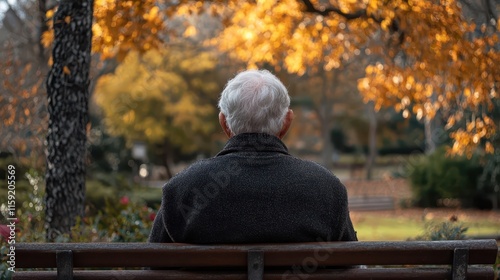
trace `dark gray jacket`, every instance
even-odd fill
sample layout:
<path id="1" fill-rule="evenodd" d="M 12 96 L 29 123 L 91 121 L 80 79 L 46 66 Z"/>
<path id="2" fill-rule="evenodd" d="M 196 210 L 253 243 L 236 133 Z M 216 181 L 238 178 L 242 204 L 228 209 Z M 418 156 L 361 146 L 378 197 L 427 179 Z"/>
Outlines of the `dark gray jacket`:
<path id="1" fill-rule="evenodd" d="M 197 162 L 175 176 L 163 188 L 163 198 L 161 207 L 157 215 L 149 238 L 149 242 L 178 242 L 203 244 L 216 243 L 261 243 L 284 242 L 333 241 L 353 241 L 358 240 L 349 216 L 346 190 L 342 183 L 329 171 L 316 163 L 299 159 L 290 155 L 280 138 L 266 134 L 254 133 L 246 133 L 232 137 L 221 152 L 212 158 Z"/>

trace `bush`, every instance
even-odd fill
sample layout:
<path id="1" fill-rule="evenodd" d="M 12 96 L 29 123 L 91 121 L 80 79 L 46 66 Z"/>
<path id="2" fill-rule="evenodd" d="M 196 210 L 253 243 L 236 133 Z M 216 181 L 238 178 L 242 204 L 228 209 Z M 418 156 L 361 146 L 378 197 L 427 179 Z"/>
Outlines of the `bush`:
<path id="1" fill-rule="evenodd" d="M 85 202 L 86 208 L 91 209 L 89 213 L 90 215 L 97 213 L 97 211 L 104 209 L 106 206 L 106 201 L 110 201 L 115 200 L 119 195 L 116 187 L 104 184 L 100 181 L 96 180 L 87 180 L 86 185 Z"/>
<path id="2" fill-rule="evenodd" d="M 467 238 L 465 234 L 468 229 L 462 223 L 458 222 L 456 216 L 452 216 L 449 221 L 437 223 L 431 221 L 425 223 L 425 230 L 424 234 L 416 237 L 415 240 L 427 240 L 431 241 L 446 240 L 463 240 Z"/>
<path id="3" fill-rule="evenodd" d="M 0 268 L 0 280 L 7 280 L 12 279 L 13 273 L 7 269 L 10 267 L 6 262 L 7 262 L 8 247 L 8 244 L 1 239 L 0 240 L 0 261 L 1 259 Z"/>
<path id="4" fill-rule="evenodd" d="M 141 203 L 130 201 L 127 196 L 123 196 L 119 201 L 107 201 L 104 209 L 94 216 L 89 216 L 78 220 L 76 225 L 72 229 L 71 236 L 66 237 L 67 240 L 73 242 L 146 242 L 148 238 L 156 213 L 153 209 L 148 207 Z"/>
<path id="5" fill-rule="evenodd" d="M 146 242 L 148 238 L 157 211 L 149 207 L 140 199 L 131 200 L 126 196 L 119 197 L 115 188 L 97 183 L 87 184 L 91 202 L 102 201 L 102 207 L 91 212 L 87 206 L 87 216 L 82 219 L 77 219 L 77 223 L 72 229 L 71 233 L 59 237 L 55 242 Z M 17 180 L 16 185 L 16 193 L 23 193 L 24 197 L 16 202 L 16 216 L 18 220 L 16 227 L 16 242 L 46 242 L 44 223 L 44 198 L 43 178 L 35 172 L 26 173 L 26 181 L 21 186 Z M 6 262 L 8 246 L 7 241 L 0 235 L 0 280 L 11 279 L 12 273 L 8 270 L 9 266 Z M 0 207 L 2 216 L 0 220 L 0 224 L 6 224 L 6 207 Z M 24 191 L 19 192 L 20 188 Z"/>
<path id="6" fill-rule="evenodd" d="M 444 147 L 437 150 L 436 152 L 417 161 L 409 168 L 409 177 L 417 205 L 423 207 L 438 207 L 438 200 L 451 199 L 459 199 L 463 207 L 482 207 L 479 198 L 488 195 L 484 193 L 477 186 L 478 179 L 482 173 L 483 168 L 476 157 L 469 159 L 462 157 L 447 157 Z"/>
<path id="7" fill-rule="evenodd" d="M 62 236 L 57 242 L 81 242 L 102 241 L 111 242 L 115 241 L 132 242 L 146 242 L 157 210 L 147 206 L 143 198 L 133 193 L 143 193 L 145 198 L 149 195 L 151 201 L 155 201 L 158 196 L 161 202 L 161 189 L 147 190 L 143 188 L 134 187 L 132 192 L 126 187 L 120 191 L 115 187 L 107 185 L 97 180 L 88 180 L 87 185 L 86 217 L 77 221 L 71 235 Z M 38 173 L 31 171 L 25 175 L 26 180 L 16 181 L 16 217 L 20 217 L 16 227 L 18 231 L 15 242 L 45 242 L 44 214 L 44 184 L 43 177 Z M 7 220 L 2 217 L 7 217 L 5 207 L 0 207 L 2 211 L 0 218 L 0 224 L 6 224 Z M 132 199 L 127 198 L 126 194 L 132 194 Z"/>

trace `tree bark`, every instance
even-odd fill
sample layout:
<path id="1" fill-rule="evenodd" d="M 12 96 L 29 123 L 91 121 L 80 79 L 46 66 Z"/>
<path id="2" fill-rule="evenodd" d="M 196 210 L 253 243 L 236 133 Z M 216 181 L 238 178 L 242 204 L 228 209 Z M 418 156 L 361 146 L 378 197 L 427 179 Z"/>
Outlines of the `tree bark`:
<path id="1" fill-rule="evenodd" d="M 173 174 L 170 167 L 172 164 L 172 160 L 171 156 L 172 154 L 171 150 L 171 146 L 168 140 L 165 140 L 163 146 L 163 164 L 166 169 L 168 179 L 172 178 L 173 176 Z"/>
<path id="2" fill-rule="evenodd" d="M 368 103 L 370 104 L 365 105 L 367 109 L 368 113 L 369 121 L 369 151 L 368 156 L 366 162 L 366 179 L 371 180 L 373 176 L 373 170 L 375 161 L 377 154 L 376 140 L 377 124 L 376 113 L 374 107 L 373 102 Z"/>
<path id="3" fill-rule="evenodd" d="M 431 154 L 435 151 L 436 147 L 436 143 L 434 142 L 433 135 L 433 130 L 432 119 L 425 117 L 424 122 L 425 142 L 425 154 L 427 154 L 427 155 Z"/>
<path id="4" fill-rule="evenodd" d="M 328 96 L 330 88 L 329 83 L 328 77 L 326 71 L 323 69 L 321 70 L 322 80 L 321 105 L 319 105 L 320 109 L 321 129 L 321 133 L 323 144 L 322 159 L 322 163 L 325 168 L 330 169 L 332 165 L 332 159 L 333 149 L 332 145 L 331 136 L 330 119 L 333 113 L 333 109 L 330 105 L 328 101 Z"/>
<path id="5" fill-rule="evenodd" d="M 86 127 L 88 123 L 89 73 L 91 58 L 91 49 L 93 9 L 93 0 L 62 0 L 54 17 L 54 26 L 55 38 L 52 52 L 53 63 L 46 82 L 47 87 L 49 120 L 47 140 L 47 157 L 45 209 L 46 233 L 47 241 L 54 241 L 62 234 L 70 233 L 70 229 L 75 223 L 76 217 L 84 215 L 85 181 Z"/>

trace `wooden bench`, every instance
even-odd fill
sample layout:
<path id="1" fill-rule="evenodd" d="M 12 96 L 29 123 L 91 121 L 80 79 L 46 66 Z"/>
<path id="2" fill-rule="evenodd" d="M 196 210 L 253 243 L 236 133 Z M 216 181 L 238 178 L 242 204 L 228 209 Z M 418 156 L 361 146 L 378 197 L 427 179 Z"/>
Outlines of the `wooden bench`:
<path id="1" fill-rule="evenodd" d="M 14 279 L 62 279 L 66 280 L 75 279 L 274 279 L 287 280 L 322 279 L 477 279 L 493 280 L 494 276 L 493 266 L 499 249 L 495 240 L 465 240 L 463 241 L 408 241 L 386 242 L 327 242 L 288 244 L 212 245 L 129 243 L 22 243 L 16 245 L 16 269 Z M 20 271 L 21 268 L 36 268 L 53 269 L 50 271 Z M 141 267 L 160 267 L 164 270 L 145 270 Z M 82 270 L 82 268 L 91 268 L 100 270 Z M 108 270 L 119 267 L 123 270 Z"/>

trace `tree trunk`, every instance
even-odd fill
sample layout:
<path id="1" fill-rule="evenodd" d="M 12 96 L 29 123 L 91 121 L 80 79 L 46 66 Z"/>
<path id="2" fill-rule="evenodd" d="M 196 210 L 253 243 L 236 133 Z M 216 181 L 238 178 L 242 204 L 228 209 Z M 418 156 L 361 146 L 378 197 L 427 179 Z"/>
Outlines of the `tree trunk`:
<path id="1" fill-rule="evenodd" d="M 432 119 L 425 117 L 424 122 L 425 142 L 425 154 L 429 155 L 433 153 L 434 152 L 436 148 L 436 144 L 434 140 L 433 133 L 433 128 Z"/>
<path id="2" fill-rule="evenodd" d="M 47 157 L 45 211 L 47 241 L 53 241 L 62 234 L 70 233 L 70 229 L 75 223 L 76 217 L 84 215 L 85 181 L 86 129 L 88 122 L 89 72 L 91 57 L 91 49 L 93 9 L 93 0 L 62 0 L 54 17 L 54 26 L 55 38 L 52 52 L 53 64 L 47 79 L 47 87 L 49 120 L 47 140 Z"/>
<path id="3" fill-rule="evenodd" d="M 173 174 L 170 167 L 172 162 L 171 155 L 172 155 L 171 148 L 170 144 L 168 140 L 165 140 L 164 144 L 163 145 L 163 164 L 166 169 L 168 179 L 172 178 L 173 176 Z"/>
<path id="4" fill-rule="evenodd" d="M 332 113 L 332 109 L 329 105 L 327 96 L 330 89 L 329 87 L 329 83 L 326 71 L 323 69 L 321 70 L 322 76 L 322 83 L 321 102 L 320 106 L 321 129 L 321 133 L 323 144 L 322 158 L 322 162 L 323 166 L 329 169 L 331 168 L 333 149 L 332 145 L 331 136 L 330 120 Z"/>
<path id="5" fill-rule="evenodd" d="M 373 176 L 373 169 L 377 153 L 376 144 L 376 136 L 377 124 L 376 113 L 374 107 L 373 102 L 371 102 L 365 106 L 367 106 L 369 121 L 369 152 L 368 157 L 366 163 L 366 179 L 371 180 Z"/>

